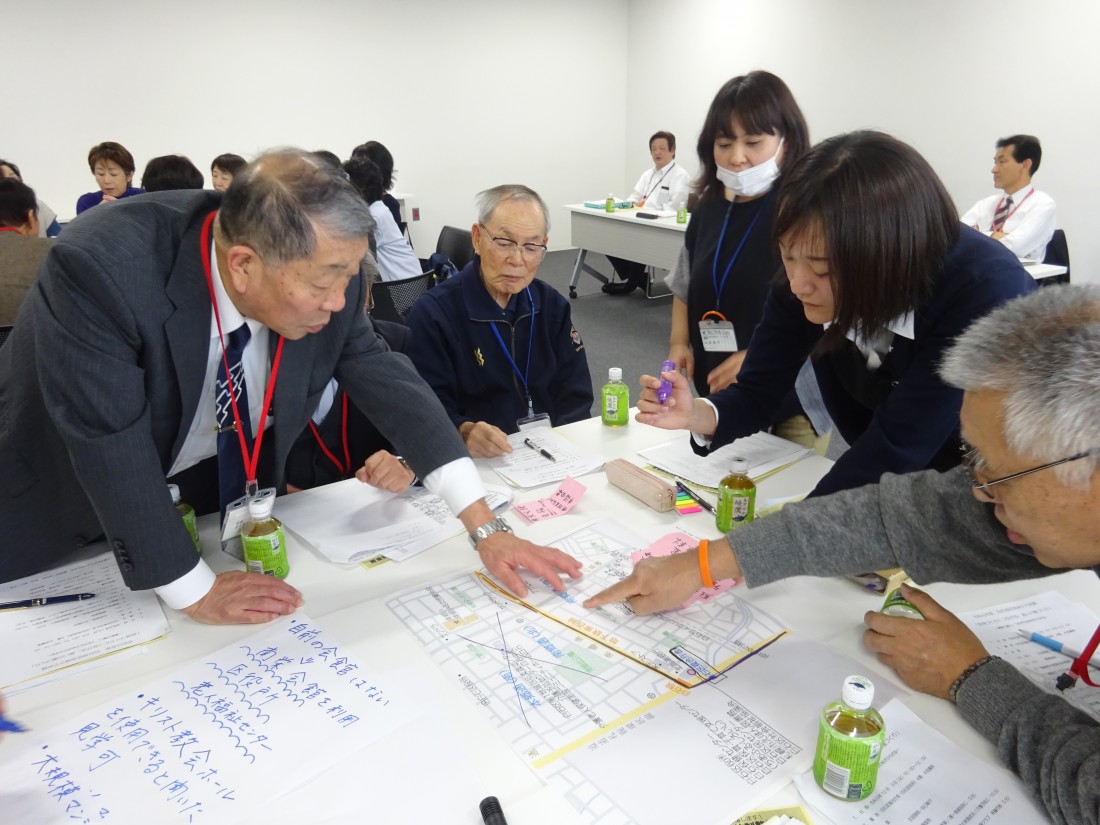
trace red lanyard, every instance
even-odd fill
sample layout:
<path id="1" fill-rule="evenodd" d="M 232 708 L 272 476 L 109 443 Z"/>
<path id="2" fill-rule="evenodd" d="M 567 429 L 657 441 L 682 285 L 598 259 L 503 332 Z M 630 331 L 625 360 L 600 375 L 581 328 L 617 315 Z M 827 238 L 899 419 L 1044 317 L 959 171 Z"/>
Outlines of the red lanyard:
<path id="1" fill-rule="evenodd" d="M 999 227 L 991 224 L 991 231 L 1003 231 L 1004 226 L 1007 222 L 1030 196 L 1034 193 L 1035 189 L 1031 189 L 1026 196 L 1023 197 L 1005 217 L 1001 222 Z M 1004 197 L 1002 197 L 995 210 L 995 214 L 1001 207 L 1004 202 Z"/>
<path id="2" fill-rule="evenodd" d="M 309 420 L 309 426 L 317 442 L 325 456 L 336 465 L 340 472 L 342 477 L 346 478 L 350 477 L 351 465 L 347 434 L 348 408 L 348 397 L 345 391 L 343 395 L 342 408 L 342 427 L 341 427 L 344 462 L 342 463 L 332 453 L 326 445 L 313 421 Z"/>
<path id="3" fill-rule="evenodd" d="M 17 233 L 22 234 L 18 228 L 12 227 L 0 227 L 0 231 L 8 231 Z"/>
<path id="4" fill-rule="evenodd" d="M 284 338 L 280 335 L 272 365 L 270 379 L 267 385 L 261 410 L 259 430 L 256 436 L 253 453 L 250 458 L 240 414 L 238 409 L 235 390 L 225 351 L 224 334 L 222 330 L 211 268 L 210 231 L 212 223 L 216 215 L 216 211 L 210 213 L 204 221 L 201 236 L 201 254 L 212 303 L 215 320 L 217 325 L 236 430 L 240 443 L 246 478 L 250 487 L 256 482 L 258 464 L 261 446 L 265 430 L 264 426 L 272 401 L 273 393 L 281 361 Z"/>

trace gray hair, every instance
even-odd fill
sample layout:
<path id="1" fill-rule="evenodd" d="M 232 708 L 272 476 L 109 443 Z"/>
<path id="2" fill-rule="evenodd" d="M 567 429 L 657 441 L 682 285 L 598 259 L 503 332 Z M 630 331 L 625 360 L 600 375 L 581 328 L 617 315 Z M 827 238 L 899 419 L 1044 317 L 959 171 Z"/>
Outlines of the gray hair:
<path id="1" fill-rule="evenodd" d="M 954 342 L 939 370 L 946 382 L 965 391 L 992 390 L 1005 393 L 1004 416 L 1004 438 L 1012 450 L 1052 461 L 1094 449 L 1093 456 L 1053 468 L 1063 483 L 1085 488 L 1100 465 L 1100 285 L 1069 285 L 1041 288 L 1036 293 L 1010 301 L 974 323 Z"/>
<path id="2" fill-rule="evenodd" d="M 506 184 L 497 186 L 478 193 L 476 197 L 479 224 L 486 225 L 499 205 L 505 201 L 510 200 L 533 202 L 539 207 L 544 219 L 544 234 L 548 235 L 550 230 L 550 220 L 547 206 L 537 192 L 527 186 L 516 184 Z"/>
<path id="3" fill-rule="evenodd" d="M 367 238 L 374 232 L 375 224 L 363 199 L 341 170 L 331 166 L 311 153 L 296 149 L 286 149 L 264 154 L 235 174 L 232 190 L 225 193 L 218 215 L 219 231 L 227 243 L 251 246 L 268 265 L 277 266 L 313 255 L 316 243 L 317 227 L 339 239 Z"/>

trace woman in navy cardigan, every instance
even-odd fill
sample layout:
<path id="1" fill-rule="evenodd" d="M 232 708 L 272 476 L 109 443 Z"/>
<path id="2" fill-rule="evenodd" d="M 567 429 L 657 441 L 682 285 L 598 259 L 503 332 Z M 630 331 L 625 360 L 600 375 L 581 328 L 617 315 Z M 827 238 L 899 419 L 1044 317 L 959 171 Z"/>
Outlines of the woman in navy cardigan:
<path id="1" fill-rule="evenodd" d="M 813 491 L 816 496 L 877 481 L 884 472 L 902 473 L 927 468 L 944 470 L 960 462 L 958 424 L 962 393 L 942 382 L 936 371 L 944 349 L 972 322 L 1003 302 L 1036 289 L 1034 281 L 1005 247 L 962 225 L 947 191 L 926 160 L 910 146 L 881 132 L 855 132 L 824 140 L 796 163 L 779 188 L 774 230 L 787 276 L 772 287 L 736 383 L 705 399 L 693 399 L 688 382 L 678 373 L 662 373 L 675 386 L 672 398 L 663 406 L 655 399 L 660 378 L 643 376 L 637 421 L 664 428 L 692 430 L 694 447 L 701 455 L 767 427 L 778 404 L 793 385 L 801 365 L 809 355 L 828 411 L 849 448 Z"/>

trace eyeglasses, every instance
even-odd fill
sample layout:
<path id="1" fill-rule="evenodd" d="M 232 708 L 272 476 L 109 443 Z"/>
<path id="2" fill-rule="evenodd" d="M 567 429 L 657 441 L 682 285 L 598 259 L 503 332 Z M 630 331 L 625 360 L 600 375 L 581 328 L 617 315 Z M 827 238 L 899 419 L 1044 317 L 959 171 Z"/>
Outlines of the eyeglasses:
<path id="1" fill-rule="evenodd" d="M 511 239 L 489 235 L 489 240 L 502 257 L 509 257 L 518 249 L 525 261 L 535 261 L 540 260 L 547 250 L 547 246 L 543 244 L 528 243 L 520 244 Z M 477 224 L 488 234 L 488 228 L 481 223 Z"/>
<path id="2" fill-rule="evenodd" d="M 960 447 L 962 464 L 971 478 L 973 489 L 979 492 L 989 501 L 994 501 L 994 494 L 989 492 L 990 487 L 1060 465 L 1085 458 L 1100 453 L 1100 448 L 1093 448 L 1068 457 L 1033 467 L 1013 474 L 983 482 L 978 477 L 984 466 L 984 460 L 977 449 L 963 441 Z"/>

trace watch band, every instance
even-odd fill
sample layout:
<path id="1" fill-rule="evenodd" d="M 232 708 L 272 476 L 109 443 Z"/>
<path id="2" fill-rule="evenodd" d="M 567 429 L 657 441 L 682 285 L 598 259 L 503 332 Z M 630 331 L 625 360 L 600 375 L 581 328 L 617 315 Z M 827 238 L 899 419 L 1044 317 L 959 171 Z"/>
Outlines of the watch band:
<path id="1" fill-rule="evenodd" d="M 494 533 L 501 532 L 514 533 L 513 529 L 503 517 L 495 517 L 490 521 L 482 525 L 468 535 L 472 546 L 476 549 L 479 543 Z"/>

